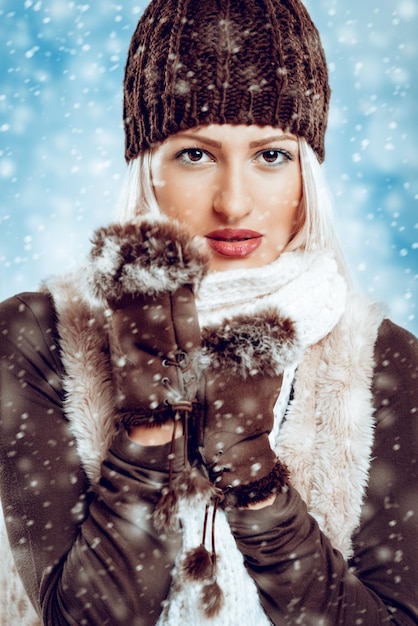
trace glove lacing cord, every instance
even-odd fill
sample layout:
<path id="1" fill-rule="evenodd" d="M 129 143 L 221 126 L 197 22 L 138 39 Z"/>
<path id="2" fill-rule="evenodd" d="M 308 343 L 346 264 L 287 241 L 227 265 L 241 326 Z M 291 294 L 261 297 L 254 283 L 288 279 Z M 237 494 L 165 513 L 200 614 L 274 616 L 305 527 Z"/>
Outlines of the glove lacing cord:
<path id="1" fill-rule="evenodd" d="M 162 489 L 162 493 L 154 512 L 154 524 L 158 530 L 179 530 L 178 513 L 178 499 L 186 489 L 188 476 L 191 471 L 191 467 L 188 457 L 187 445 L 189 416 L 192 409 L 192 404 L 190 401 L 179 399 L 181 400 L 167 402 L 171 407 L 174 413 L 174 423 L 170 446 L 168 476 L 168 481 L 166 486 Z M 173 465 L 175 457 L 175 443 L 178 426 L 181 423 L 183 427 L 183 469 L 177 477 L 173 479 Z M 170 388 L 170 383 L 168 379 L 163 379 L 163 384 Z"/>
<path id="2" fill-rule="evenodd" d="M 186 578 L 202 583 L 201 598 L 201 607 L 207 618 L 213 617 L 219 613 L 223 603 L 223 593 L 217 581 L 216 576 L 217 557 L 215 543 L 215 520 L 218 507 L 223 498 L 221 490 L 215 487 L 200 471 L 197 467 L 192 467 L 188 453 L 189 425 L 189 417 L 193 407 L 192 401 L 179 397 L 178 393 L 172 388 L 170 380 L 166 377 L 161 382 L 178 398 L 166 401 L 174 413 L 174 425 L 170 445 L 168 481 L 154 512 L 154 523 L 157 529 L 163 529 L 179 530 L 178 509 L 178 503 L 179 497 L 204 497 L 206 501 L 201 544 L 187 553 L 182 564 L 182 569 Z M 177 429 L 181 422 L 183 429 L 183 469 L 177 477 L 173 479 L 173 463 L 175 456 L 174 452 Z M 213 506 L 211 529 L 211 553 L 205 548 L 209 512 L 211 502 Z M 170 361 L 169 365 L 175 365 L 183 370 L 185 364 L 183 359 L 176 361 Z"/>
<path id="3" fill-rule="evenodd" d="M 201 544 L 196 548 L 189 550 L 185 556 L 182 565 L 182 570 L 185 577 L 187 579 L 202 583 L 202 588 L 200 594 L 201 608 L 207 618 L 211 618 L 217 615 L 222 607 L 223 603 L 223 593 L 217 581 L 216 575 L 217 565 L 217 557 L 215 543 L 215 520 L 218 506 L 222 499 L 222 493 L 216 493 L 211 499 L 213 506 L 211 525 L 211 552 L 208 551 L 205 545 L 208 523 L 210 503 L 206 503 L 204 518 Z"/>
<path id="4" fill-rule="evenodd" d="M 182 393 L 172 387 L 170 379 L 166 377 L 160 382 L 171 392 L 172 396 L 164 401 L 171 408 L 174 414 L 174 425 L 171 439 L 169 459 L 169 469 L 167 485 L 163 488 L 161 497 L 156 506 L 154 514 L 154 524 L 158 530 L 179 530 L 178 509 L 178 501 L 180 497 L 189 498 L 195 496 L 203 496 L 208 501 L 216 491 L 211 482 L 200 472 L 198 468 L 191 465 L 188 453 L 189 427 L 189 417 L 193 407 L 193 401 L 185 398 L 187 392 L 184 388 Z M 175 457 L 175 443 L 178 426 L 181 422 L 183 429 L 183 469 L 174 479 L 173 475 L 173 464 Z M 189 364 L 184 358 L 184 353 L 180 352 L 176 360 L 167 360 L 167 364 L 178 366 L 182 374 L 189 369 Z"/>

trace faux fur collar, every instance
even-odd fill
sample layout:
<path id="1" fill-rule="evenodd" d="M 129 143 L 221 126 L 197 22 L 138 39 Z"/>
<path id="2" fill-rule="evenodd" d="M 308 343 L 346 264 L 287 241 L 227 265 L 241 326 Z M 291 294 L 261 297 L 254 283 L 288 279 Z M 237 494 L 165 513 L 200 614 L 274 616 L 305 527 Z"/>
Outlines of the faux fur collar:
<path id="1" fill-rule="evenodd" d="M 358 525 L 369 472 L 371 449 L 374 435 L 373 404 L 371 382 L 374 366 L 374 346 L 378 330 L 383 317 L 383 307 L 353 295 L 348 301 L 346 311 L 340 322 L 328 336 L 307 350 L 297 370 L 294 385 L 294 396 L 276 441 L 276 448 L 279 456 L 291 469 L 291 481 L 298 490 L 320 527 L 331 540 L 333 545 L 348 559 L 352 554 L 351 535 Z"/>
<path id="2" fill-rule="evenodd" d="M 58 317 L 58 329 L 60 340 L 62 362 L 66 373 L 63 379 L 63 385 L 65 392 L 64 408 L 73 434 L 76 440 L 78 452 L 86 473 L 92 484 L 96 484 L 100 475 L 100 466 L 115 434 L 115 420 L 114 389 L 108 357 L 107 312 L 93 300 L 85 299 L 85 294 L 89 293 L 86 287 L 86 276 L 84 271 L 76 271 L 69 276 L 51 278 L 45 285 L 52 294 Z"/>

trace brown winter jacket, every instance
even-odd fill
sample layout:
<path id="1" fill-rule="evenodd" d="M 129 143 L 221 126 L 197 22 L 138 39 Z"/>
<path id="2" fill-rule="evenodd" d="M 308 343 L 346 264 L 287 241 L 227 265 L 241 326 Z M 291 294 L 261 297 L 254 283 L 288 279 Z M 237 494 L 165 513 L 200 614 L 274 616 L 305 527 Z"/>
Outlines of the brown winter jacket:
<path id="1" fill-rule="evenodd" d="M 18 570 L 30 599 L 47 626 L 111 625 L 148 626 L 156 623 L 171 584 L 171 568 L 181 539 L 176 535 L 158 535 L 150 521 L 153 506 L 168 478 L 167 446 L 148 448 L 132 443 L 123 430 L 115 439 L 102 466 L 99 494 L 94 494 L 80 463 L 64 413 L 63 368 L 60 358 L 55 310 L 47 294 L 24 294 L 7 300 L 0 308 L 0 435 L 1 495 L 10 541 Z M 348 564 L 332 547 L 294 488 L 278 495 L 274 504 L 259 510 L 235 510 L 228 513 L 229 523 L 250 575 L 256 583 L 261 604 L 273 624 L 338 626 L 396 624 L 400 626 L 418 625 L 418 498 L 417 475 L 418 453 L 418 342 L 408 333 L 387 320 L 382 323 L 376 345 L 373 384 L 376 428 L 368 485 L 361 523 L 354 537 L 354 555 Z"/>

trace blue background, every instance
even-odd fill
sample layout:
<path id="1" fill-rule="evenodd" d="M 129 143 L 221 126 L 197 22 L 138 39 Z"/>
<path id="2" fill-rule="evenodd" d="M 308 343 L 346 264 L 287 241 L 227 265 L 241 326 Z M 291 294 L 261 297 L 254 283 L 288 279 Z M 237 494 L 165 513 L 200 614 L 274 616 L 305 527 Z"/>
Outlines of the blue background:
<path id="1" fill-rule="evenodd" d="M 92 230 L 112 217 L 125 172 L 121 110 L 123 71 L 130 37 L 147 2 L 101 0 L 90 4 L 64 0 L 2 0 L 0 7 L 0 300 L 21 290 L 34 290 L 45 275 L 66 270 L 86 252 Z M 321 33 L 328 60 L 333 93 L 327 142 L 326 170 L 335 201 L 341 240 L 356 283 L 364 290 L 387 303 L 392 319 L 417 334 L 418 214 L 418 125 L 416 117 L 417 97 L 418 0 L 306 0 L 306 4 Z"/>

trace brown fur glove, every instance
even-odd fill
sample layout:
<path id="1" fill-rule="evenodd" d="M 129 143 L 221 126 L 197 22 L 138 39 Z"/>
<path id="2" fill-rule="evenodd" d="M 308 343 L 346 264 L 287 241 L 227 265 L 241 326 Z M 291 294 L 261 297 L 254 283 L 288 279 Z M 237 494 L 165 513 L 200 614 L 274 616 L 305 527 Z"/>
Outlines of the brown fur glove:
<path id="1" fill-rule="evenodd" d="M 158 425 L 175 418 L 179 411 L 190 412 L 197 388 L 197 374 L 194 364 L 194 355 L 200 344 L 200 333 L 194 299 L 194 292 L 206 271 L 206 261 L 190 238 L 175 222 L 145 222 L 138 223 L 114 224 L 96 231 L 91 252 L 94 292 L 110 308 L 109 329 L 110 354 L 117 395 L 116 402 L 120 420 L 127 426 L 142 425 Z"/>
<path id="2" fill-rule="evenodd" d="M 271 309 L 249 317 L 239 316 L 218 327 L 205 329 L 202 334 L 203 352 L 208 362 L 200 381 L 198 395 L 199 403 L 192 413 L 193 422 L 191 446 L 200 458 L 204 471 L 215 487 L 213 518 L 218 505 L 226 507 L 244 507 L 264 500 L 287 485 L 288 469 L 276 456 L 270 445 L 269 437 L 274 421 L 273 409 L 280 391 L 284 368 L 296 359 L 300 350 L 292 322 Z M 201 582 L 201 607 L 206 616 L 211 617 L 219 612 L 223 602 L 223 594 L 217 582 L 217 571 L 214 526 L 212 521 L 212 551 L 206 548 L 206 535 L 208 512 L 207 505 L 203 528 L 201 544 L 187 553 L 183 562 L 183 572 L 186 579 Z"/>
<path id="3" fill-rule="evenodd" d="M 280 391 L 284 367 L 295 359 L 298 349 L 294 328 L 290 320 L 280 317 L 276 311 L 268 310 L 251 317 L 238 317 L 225 323 L 221 328 L 207 329 L 203 335 L 203 343 L 211 365 L 206 370 L 200 387 L 199 396 L 202 409 L 199 424 L 195 429 L 198 434 L 197 445 L 210 479 L 221 492 L 223 505 L 243 507 L 263 500 L 286 485 L 288 478 L 287 468 L 278 460 L 269 443 L 269 437 L 274 421 L 273 409 Z"/>

